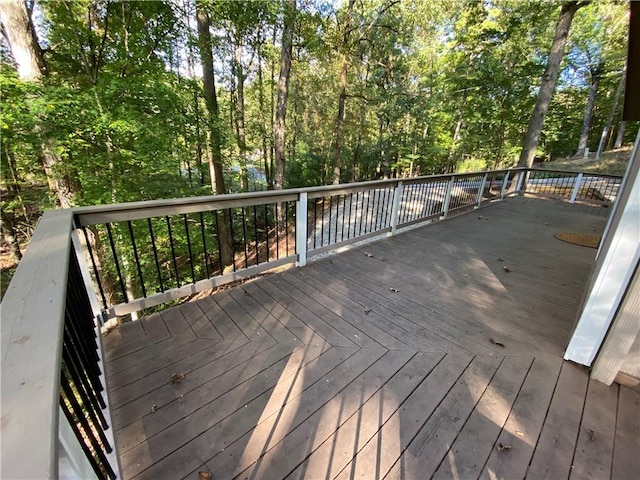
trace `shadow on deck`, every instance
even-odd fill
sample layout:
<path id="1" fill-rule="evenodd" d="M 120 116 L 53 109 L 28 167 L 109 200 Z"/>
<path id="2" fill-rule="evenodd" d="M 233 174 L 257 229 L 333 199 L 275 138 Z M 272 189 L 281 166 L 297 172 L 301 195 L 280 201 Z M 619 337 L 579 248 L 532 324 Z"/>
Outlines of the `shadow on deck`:
<path id="1" fill-rule="evenodd" d="M 640 477 L 638 392 L 614 384 L 611 388 L 589 380 L 587 370 L 561 360 L 596 251 L 554 239 L 560 230 L 601 234 L 606 221 L 605 210 L 545 200 L 518 197 L 424 228 L 418 228 L 287 272 L 270 275 L 122 326 L 104 338 L 113 418 L 124 478 L 198 479 L 198 471 L 209 470 L 215 479 L 350 478 L 635 478 Z"/>

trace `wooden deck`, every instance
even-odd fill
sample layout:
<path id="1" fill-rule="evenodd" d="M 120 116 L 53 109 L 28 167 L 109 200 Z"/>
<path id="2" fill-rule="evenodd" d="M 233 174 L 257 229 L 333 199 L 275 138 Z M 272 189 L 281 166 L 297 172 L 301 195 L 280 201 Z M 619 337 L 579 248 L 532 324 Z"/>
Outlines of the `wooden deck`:
<path id="1" fill-rule="evenodd" d="M 122 470 L 126 479 L 197 479 L 199 470 L 212 471 L 213 479 L 348 478 L 378 479 L 475 478 L 640 478 L 640 395 L 635 390 L 591 382 L 585 369 L 561 360 L 596 250 L 560 242 L 552 236 L 558 231 L 602 232 L 606 219 L 603 211 L 545 200 L 515 198 L 430 226 L 417 229 L 279 274 L 270 275 L 120 327 L 105 338 L 108 380 Z M 185 376 L 172 383 L 172 373 Z"/>

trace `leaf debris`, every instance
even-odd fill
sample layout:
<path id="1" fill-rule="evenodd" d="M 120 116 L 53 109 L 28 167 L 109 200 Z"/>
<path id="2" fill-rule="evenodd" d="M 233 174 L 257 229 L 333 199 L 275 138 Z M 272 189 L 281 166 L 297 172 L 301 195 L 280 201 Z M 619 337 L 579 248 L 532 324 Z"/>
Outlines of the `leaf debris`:
<path id="1" fill-rule="evenodd" d="M 185 375 L 184 373 L 175 373 L 175 372 L 171 374 L 171 383 L 175 383 L 179 382 L 184 379 Z"/>
<path id="2" fill-rule="evenodd" d="M 502 347 L 506 347 L 505 346 L 502 342 L 498 341 L 493 338 L 490 338 L 489 340 L 491 344 Z"/>
<path id="3" fill-rule="evenodd" d="M 364 313 L 367 314 L 369 314 L 371 311 L 371 309 L 367 307 L 364 308 Z"/>
<path id="4" fill-rule="evenodd" d="M 501 442 L 499 442 L 497 446 L 497 450 L 500 452 L 507 451 L 505 450 L 510 450 L 512 447 L 509 445 L 504 444 Z"/>
<path id="5" fill-rule="evenodd" d="M 211 472 L 207 471 L 200 471 L 199 474 L 199 480 L 210 480 L 212 479 L 212 475 Z"/>
<path id="6" fill-rule="evenodd" d="M 374 258 L 374 255 L 367 252 L 365 252 L 364 255 L 371 258 Z"/>
<path id="7" fill-rule="evenodd" d="M 595 441 L 596 439 L 596 433 L 593 429 L 589 428 L 588 431 L 588 433 L 590 441 Z"/>
<path id="8" fill-rule="evenodd" d="M 152 404 L 151 409 L 151 413 L 155 413 L 158 407 L 156 403 Z"/>
<path id="9" fill-rule="evenodd" d="M 389 289 L 391 292 L 398 293 L 400 292 L 400 290 L 396 288 L 392 287 L 389 288 Z"/>
<path id="10" fill-rule="evenodd" d="M 511 272 L 511 269 L 509 267 L 505 266 L 503 266 L 503 270 L 507 273 Z"/>

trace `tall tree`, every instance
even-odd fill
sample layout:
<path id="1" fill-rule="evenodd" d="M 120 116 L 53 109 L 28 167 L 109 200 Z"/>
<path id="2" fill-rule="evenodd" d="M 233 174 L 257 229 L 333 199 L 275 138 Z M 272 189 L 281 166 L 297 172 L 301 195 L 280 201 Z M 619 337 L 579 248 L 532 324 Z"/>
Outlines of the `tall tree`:
<path id="1" fill-rule="evenodd" d="M 340 166 L 342 154 L 342 145 L 344 134 L 345 111 L 346 93 L 347 77 L 349 62 L 348 53 L 349 55 L 349 42 L 351 31 L 350 24 L 355 0 L 349 0 L 342 27 L 341 62 L 339 81 L 338 110 L 335 130 L 335 134 L 333 158 L 333 184 L 340 184 Z"/>
<path id="2" fill-rule="evenodd" d="M 31 14 L 23 0 L 7 0 L 0 3 L 0 17 L 4 33 L 9 43 L 13 57 L 17 65 L 18 74 L 22 80 L 29 82 L 40 82 L 47 73 L 47 68 L 42 49 L 39 44 Z M 43 129 L 41 125 L 34 125 L 36 133 L 40 139 L 41 147 L 40 157 L 42 165 L 46 175 L 50 189 L 61 207 L 66 208 L 72 206 L 74 194 L 77 189 L 77 182 L 69 175 L 65 173 L 59 157 L 54 150 L 54 142 Z"/>
<path id="3" fill-rule="evenodd" d="M 518 167 L 531 167 L 533 163 L 544 121 L 556 84 L 560 69 L 560 64 L 563 58 L 566 44 L 573 19 L 576 12 L 590 2 L 569 1 L 562 4 L 546 66 L 541 79 L 538 96 L 529 123 L 523 147 L 519 158 Z"/>
<path id="4" fill-rule="evenodd" d="M 585 110 L 584 117 L 577 149 L 576 156 L 583 156 L 587 147 L 589 132 L 591 126 L 598 88 L 604 67 L 603 62 L 599 62 L 594 65 L 589 61 L 589 76 L 590 80 L 589 93 Z"/>
<path id="5" fill-rule="evenodd" d="M 275 190 L 284 188 L 285 162 L 285 127 L 287 104 L 292 57 L 293 39 L 293 32 L 296 10 L 296 0 L 288 0 L 285 4 L 284 19 L 281 44 L 281 50 L 280 69 L 277 92 L 277 103 L 275 115 L 274 134 L 274 151 L 275 163 L 274 186 Z"/>
<path id="6" fill-rule="evenodd" d="M 209 116 L 210 158 L 210 168 L 212 187 L 217 195 L 226 193 L 222 161 L 219 110 L 214 77 L 212 47 L 209 15 L 197 0 L 196 9 L 197 25 L 203 71 L 203 82 L 205 99 Z M 223 210 L 223 220 L 220 226 L 219 238 L 221 254 L 221 260 L 224 267 L 231 265 L 233 261 L 232 238 L 228 214 Z"/>

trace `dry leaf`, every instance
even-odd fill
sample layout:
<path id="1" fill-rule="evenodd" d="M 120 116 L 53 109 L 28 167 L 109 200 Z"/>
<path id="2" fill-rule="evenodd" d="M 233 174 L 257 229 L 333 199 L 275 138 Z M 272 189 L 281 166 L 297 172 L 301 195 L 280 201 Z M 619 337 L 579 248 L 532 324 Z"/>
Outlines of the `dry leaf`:
<path id="1" fill-rule="evenodd" d="M 503 268 L 506 273 L 512 272 L 511 271 L 511 269 L 509 267 L 505 266 Z"/>
<path id="2" fill-rule="evenodd" d="M 493 338 L 490 338 L 489 340 L 491 344 L 502 347 L 506 347 L 505 346 L 502 342 L 498 341 Z"/>
<path id="3" fill-rule="evenodd" d="M 500 257 L 499 258 L 498 256 L 497 261 L 502 262 L 504 261 L 504 259 Z"/>
<path id="4" fill-rule="evenodd" d="M 249 296 L 250 296 L 249 292 L 247 292 L 247 291 L 243 289 L 243 291 L 244 295 Z"/>
<path id="5" fill-rule="evenodd" d="M 501 442 L 499 442 L 497 446 L 497 450 L 500 452 L 508 450 L 512 448 L 510 445 L 506 445 Z"/>
<path id="6" fill-rule="evenodd" d="M 367 314 L 369 314 L 371 311 L 371 309 L 366 307 L 364 309 L 364 313 Z"/>
<path id="7" fill-rule="evenodd" d="M 375 256 L 367 252 L 365 252 L 364 255 L 368 257 L 372 258 Z"/>
<path id="8" fill-rule="evenodd" d="M 158 408 L 156 404 L 152 404 L 151 409 L 151 413 L 155 413 L 155 412 L 157 409 Z"/>
<path id="9" fill-rule="evenodd" d="M 478 220 L 482 220 L 483 217 L 482 216 L 478 216 Z"/>
<path id="10" fill-rule="evenodd" d="M 171 383 L 173 383 L 180 382 L 183 378 L 184 380 L 185 375 L 184 373 L 172 373 L 171 376 Z"/>
<path id="11" fill-rule="evenodd" d="M 591 441 L 595 441 L 596 439 L 596 434 L 594 430 L 592 429 L 588 429 L 588 434 Z"/>
<path id="12" fill-rule="evenodd" d="M 400 292 L 400 290 L 392 287 L 389 288 L 389 289 L 391 292 L 398 293 Z"/>
<path id="13" fill-rule="evenodd" d="M 520 431 L 518 431 L 516 430 L 515 434 L 521 437 L 524 437 L 524 433 Z"/>
<path id="14" fill-rule="evenodd" d="M 199 480 L 210 480 L 212 479 L 212 475 L 211 472 L 205 471 L 200 471 L 199 474 Z"/>

